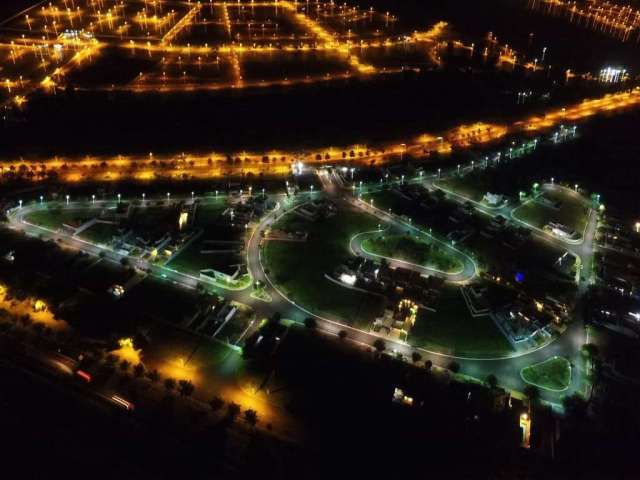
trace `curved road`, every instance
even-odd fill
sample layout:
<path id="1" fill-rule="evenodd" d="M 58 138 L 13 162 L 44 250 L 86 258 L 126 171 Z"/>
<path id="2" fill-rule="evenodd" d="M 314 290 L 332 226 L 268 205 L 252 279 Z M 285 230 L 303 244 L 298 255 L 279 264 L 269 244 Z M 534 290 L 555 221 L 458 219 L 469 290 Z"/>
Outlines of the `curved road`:
<path id="1" fill-rule="evenodd" d="M 584 328 L 575 321 L 559 339 L 535 351 L 504 358 L 469 358 L 413 347 L 405 343 L 383 338 L 388 349 L 410 358 L 414 351 L 419 352 L 424 360 L 431 360 L 435 366 L 445 367 L 454 359 L 461 365 L 461 373 L 482 379 L 493 373 L 497 376 L 502 387 L 521 391 L 526 386 L 520 376 L 520 370 L 524 367 L 544 360 L 555 354 L 575 360 L 585 339 Z M 284 317 L 301 322 L 307 317 L 314 317 L 320 329 L 327 333 L 336 335 L 343 330 L 347 332 L 347 340 L 362 347 L 370 347 L 378 337 L 373 333 L 359 330 L 333 319 L 316 315 L 290 300 L 274 285 L 265 273 L 261 258 L 263 233 L 294 207 L 287 208 L 279 202 L 277 208 L 265 215 L 253 229 L 247 244 L 247 267 L 254 279 L 264 282 L 273 300 L 269 304 L 250 297 L 251 289 L 237 291 L 213 289 L 227 298 L 251 305 L 255 309 L 257 318 L 265 318 L 278 311 Z M 95 256 L 103 252 L 107 261 L 120 262 L 122 255 L 108 248 L 96 245 L 63 232 L 51 230 L 25 221 L 26 214 L 45 207 L 34 203 L 10 210 L 8 214 L 9 223 L 12 228 L 43 239 L 55 239 L 71 247 Z M 136 259 L 133 265 L 145 269 L 150 269 L 152 275 L 161 277 L 181 287 L 195 289 L 200 279 L 163 267 L 155 266 Z M 580 388 L 580 376 L 575 368 L 571 386 L 566 393 L 570 393 Z M 556 404 L 561 396 L 556 393 L 542 391 L 542 398 Z M 87 203 L 71 202 L 65 208 L 88 208 Z M 110 202 L 95 202 L 103 207 Z"/>

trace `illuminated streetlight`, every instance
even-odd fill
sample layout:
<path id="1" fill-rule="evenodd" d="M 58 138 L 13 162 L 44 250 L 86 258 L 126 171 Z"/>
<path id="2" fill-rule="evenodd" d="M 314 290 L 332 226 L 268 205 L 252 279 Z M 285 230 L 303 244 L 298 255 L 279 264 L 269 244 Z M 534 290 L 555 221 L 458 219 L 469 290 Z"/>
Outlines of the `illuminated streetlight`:
<path id="1" fill-rule="evenodd" d="M 95 204 L 95 194 L 92 194 L 92 204 Z"/>
<path id="2" fill-rule="evenodd" d="M 23 201 L 21 200 L 19 200 L 19 208 L 22 208 L 22 205 Z"/>
<path id="3" fill-rule="evenodd" d="M 458 175 L 460 174 L 460 170 L 461 166 L 459 163 L 457 166 L 457 171 Z"/>
<path id="4" fill-rule="evenodd" d="M 635 223 L 635 229 L 636 233 L 640 233 L 640 221 L 639 221 Z"/>
<path id="5" fill-rule="evenodd" d="M 118 202 L 119 204 L 121 201 L 121 194 L 119 193 L 117 194 Z"/>
<path id="6" fill-rule="evenodd" d="M 194 199 L 195 191 L 194 193 L 192 190 L 191 195 L 192 201 Z"/>
<path id="7" fill-rule="evenodd" d="M 145 200 L 146 194 L 144 193 L 142 193 L 142 197 L 143 203 Z"/>
<path id="8" fill-rule="evenodd" d="M 42 205 L 44 197 L 41 195 L 40 194 L 39 200 L 40 198 L 40 202 Z"/>
<path id="9" fill-rule="evenodd" d="M 67 206 L 69 203 L 69 199 L 70 197 L 67 193 L 66 198 L 66 202 Z"/>
<path id="10" fill-rule="evenodd" d="M 438 179 L 442 178 L 441 177 L 441 168 L 438 168 Z"/>
<path id="11" fill-rule="evenodd" d="M 166 197 L 167 195 L 167 200 L 169 203 L 170 199 L 170 194 L 171 196 L 170 192 L 167 192 Z"/>

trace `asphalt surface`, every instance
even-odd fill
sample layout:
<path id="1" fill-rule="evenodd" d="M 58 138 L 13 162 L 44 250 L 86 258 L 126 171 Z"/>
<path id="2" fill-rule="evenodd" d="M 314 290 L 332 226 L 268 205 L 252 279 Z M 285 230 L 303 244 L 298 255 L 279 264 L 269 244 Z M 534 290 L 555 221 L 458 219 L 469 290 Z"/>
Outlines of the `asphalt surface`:
<path id="1" fill-rule="evenodd" d="M 552 342 L 534 351 L 501 358 L 478 358 L 460 357 L 413 347 L 405 343 L 384 338 L 387 350 L 402 354 L 409 359 L 414 351 L 419 352 L 424 360 L 431 360 L 435 366 L 446 367 L 453 359 L 461 366 L 461 373 L 483 380 L 490 374 L 496 375 L 501 386 L 514 390 L 522 391 L 526 385 L 520 376 L 521 368 L 543 361 L 554 355 L 566 357 L 575 365 L 571 385 L 564 394 L 568 394 L 583 388 L 579 358 L 581 345 L 585 343 L 586 335 L 581 320 L 576 320 L 570 324 L 565 333 Z M 268 213 L 254 226 L 247 243 L 247 267 L 254 280 L 262 281 L 273 300 L 267 303 L 251 297 L 251 288 L 240 291 L 212 288 L 225 298 L 249 305 L 255 310 L 257 318 L 265 318 L 277 312 L 284 317 L 301 323 L 307 317 L 315 318 L 319 329 L 326 333 L 336 335 L 341 331 L 347 331 L 347 340 L 360 347 L 370 347 L 378 337 L 375 333 L 363 331 L 341 323 L 337 320 L 316 315 L 290 300 L 283 294 L 265 273 L 261 258 L 263 233 L 267 230 L 283 215 L 295 207 L 283 196 L 278 196 L 280 200 L 274 210 Z M 27 222 L 24 216 L 33 211 L 47 206 L 35 202 L 10 211 L 8 217 L 10 227 L 43 240 L 55 239 L 60 243 L 95 256 L 103 254 L 105 261 L 120 263 L 122 255 L 107 248 L 99 246 L 60 231 L 55 231 Z M 370 209 L 349 194 L 341 197 L 341 186 L 328 179 L 321 179 L 325 187 L 323 193 L 318 192 L 312 195 L 326 195 L 339 202 L 347 202 L 359 208 L 364 208 L 384 222 L 406 230 L 407 224 L 376 209 Z M 152 275 L 165 279 L 178 287 L 196 289 L 198 278 L 163 267 L 152 265 L 145 261 L 135 259 L 130 263 L 140 269 L 149 270 Z M 593 241 L 595 234 L 596 219 L 594 214 L 587 227 L 584 242 L 580 245 L 564 245 L 583 255 L 583 261 L 592 255 Z M 449 279 L 455 281 L 465 281 L 475 276 L 475 265 L 466 261 L 464 271 Z M 556 405 L 563 394 L 541 391 L 542 398 Z M 65 208 L 86 208 L 87 203 L 71 202 Z M 552 243 L 559 240 L 551 238 Z"/>

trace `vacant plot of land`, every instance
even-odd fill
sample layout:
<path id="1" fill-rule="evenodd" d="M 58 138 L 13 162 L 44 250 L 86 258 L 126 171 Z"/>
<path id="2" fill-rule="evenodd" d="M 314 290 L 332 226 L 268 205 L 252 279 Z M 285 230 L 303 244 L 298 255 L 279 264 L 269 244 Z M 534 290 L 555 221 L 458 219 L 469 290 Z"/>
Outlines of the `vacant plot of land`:
<path id="1" fill-rule="evenodd" d="M 32 212 L 24 217 L 29 222 L 52 230 L 56 230 L 62 227 L 63 224 L 78 226 L 87 221 L 97 216 L 97 212 L 87 209 L 50 208 L 52 209 L 45 209 Z"/>
<path id="2" fill-rule="evenodd" d="M 297 229 L 304 228 L 309 234 L 307 242 L 285 242 L 271 241 L 266 244 L 263 257 L 270 276 L 292 300 L 317 314 L 363 328 L 367 328 L 374 317 L 380 313 L 382 308 L 382 299 L 376 296 L 353 290 L 336 284 L 325 278 L 325 274 L 330 273 L 350 256 L 349 241 L 354 234 L 376 228 L 378 223 L 375 218 L 351 210 L 342 210 L 332 217 L 314 222 L 295 223 Z"/>
<path id="3" fill-rule="evenodd" d="M 118 226 L 110 223 L 96 223 L 89 228 L 83 231 L 78 235 L 90 242 L 97 244 L 108 244 L 118 232 Z"/>
<path id="4" fill-rule="evenodd" d="M 446 272 L 455 272 L 460 271 L 463 267 L 462 262 L 452 255 L 450 251 L 437 245 L 432 242 L 423 241 L 407 235 L 376 235 L 365 240 L 362 245 L 363 249 L 368 252 L 377 255 L 404 260 L 404 261 Z"/>
<path id="5" fill-rule="evenodd" d="M 542 229 L 551 222 L 559 223 L 575 231 L 578 236 L 582 237 L 584 231 L 588 221 L 589 207 L 585 199 L 577 194 L 566 189 L 559 187 L 555 189 L 545 189 L 543 192 L 544 197 L 550 202 L 558 202 L 557 208 L 541 203 L 540 199 L 536 200 L 531 200 L 527 202 L 513 211 L 513 216 L 518 219 L 536 227 Z"/>
<path id="6" fill-rule="evenodd" d="M 571 381 L 571 367 L 569 362 L 564 358 L 555 356 L 549 359 L 522 369 L 521 374 L 524 381 L 540 388 L 553 391 L 562 391 L 567 389 Z"/>
<path id="7" fill-rule="evenodd" d="M 487 181 L 485 180 L 484 176 L 474 175 L 470 175 L 460 177 L 451 177 L 438 182 L 438 186 L 440 186 L 444 189 L 453 192 L 477 202 L 481 202 L 484 196 L 487 192 L 494 193 L 500 193 L 494 187 L 493 182 Z"/>
<path id="8" fill-rule="evenodd" d="M 511 350 L 511 346 L 497 328 L 489 316 L 475 317 L 471 316 L 458 287 L 445 287 L 441 296 L 433 307 L 436 311 L 432 311 L 421 309 L 415 325 L 410 332 L 409 341 L 412 345 L 459 355 L 480 356 L 495 356 L 508 354 Z"/>

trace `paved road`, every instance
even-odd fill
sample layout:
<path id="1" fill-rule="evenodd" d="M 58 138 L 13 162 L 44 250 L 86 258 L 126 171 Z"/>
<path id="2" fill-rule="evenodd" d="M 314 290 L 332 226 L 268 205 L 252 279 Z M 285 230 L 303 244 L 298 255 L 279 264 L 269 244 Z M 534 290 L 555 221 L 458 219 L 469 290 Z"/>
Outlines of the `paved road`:
<path id="1" fill-rule="evenodd" d="M 228 299 L 234 300 L 253 306 L 258 318 L 265 318 L 278 311 L 284 317 L 301 322 L 307 317 L 314 317 L 320 329 L 327 333 L 336 335 L 342 330 L 346 331 L 350 342 L 362 347 L 370 347 L 379 336 L 340 323 L 337 319 L 327 318 L 316 315 L 290 300 L 274 285 L 265 273 L 261 258 L 263 233 L 268 229 L 283 215 L 296 206 L 281 198 L 277 208 L 265 215 L 254 228 L 247 243 L 247 267 L 253 278 L 264 282 L 273 302 L 267 303 L 250 297 L 251 289 L 236 291 L 213 289 Z M 536 351 L 512 357 L 491 359 L 458 357 L 438 352 L 412 347 L 406 343 L 384 339 L 388 349 L 410 358 L 413 351 L 419 352 L 424 360 L 429 359 L 437 366 L 445 367 L 454 359 L 460 364 L 462 373 L 481 379 L 493 373 L 497 376 L 501 385 L 507 388 L 521 391 L 525 385 L 520 376 L 520 370 L 527 365 L 545 360 L 553 355 L 560 355 L 575 360 L 585 339 L 584 330 L 578 321 L 573 323 L 561 338 Z M 10 211 L 8 217 L 11 228 L 24 231 L 31 236 L 57 240 L 66 245 L 96 256 L 103 253 L 105 260 L 119 263 L 123 256 L 107 248 L 93 244 L 60 231 L 55 231 L 27 222 L 24 217 L 32 211 L 47 207 L 33 203 Z M 150 269 L 152 275 L 164 278 L 179 287 L 195 289 L 199 280 L 195 277 L 162 267 L 155 266 L 137 259 L 135 265 L 140 268 Z M 579 389 L 581 375 L 574 375 L 568 393 Z M 542 392 L 543 398 L 551 402 L 559 402 L 559 395 L 551 392 Z M 88 204 L 71 202 L 66 208 L 86 208 Z M 329 188 L 326 194 L 336 196 L 341 189 Z M 353 201 L 347 195 L 344 200 Z"/>

